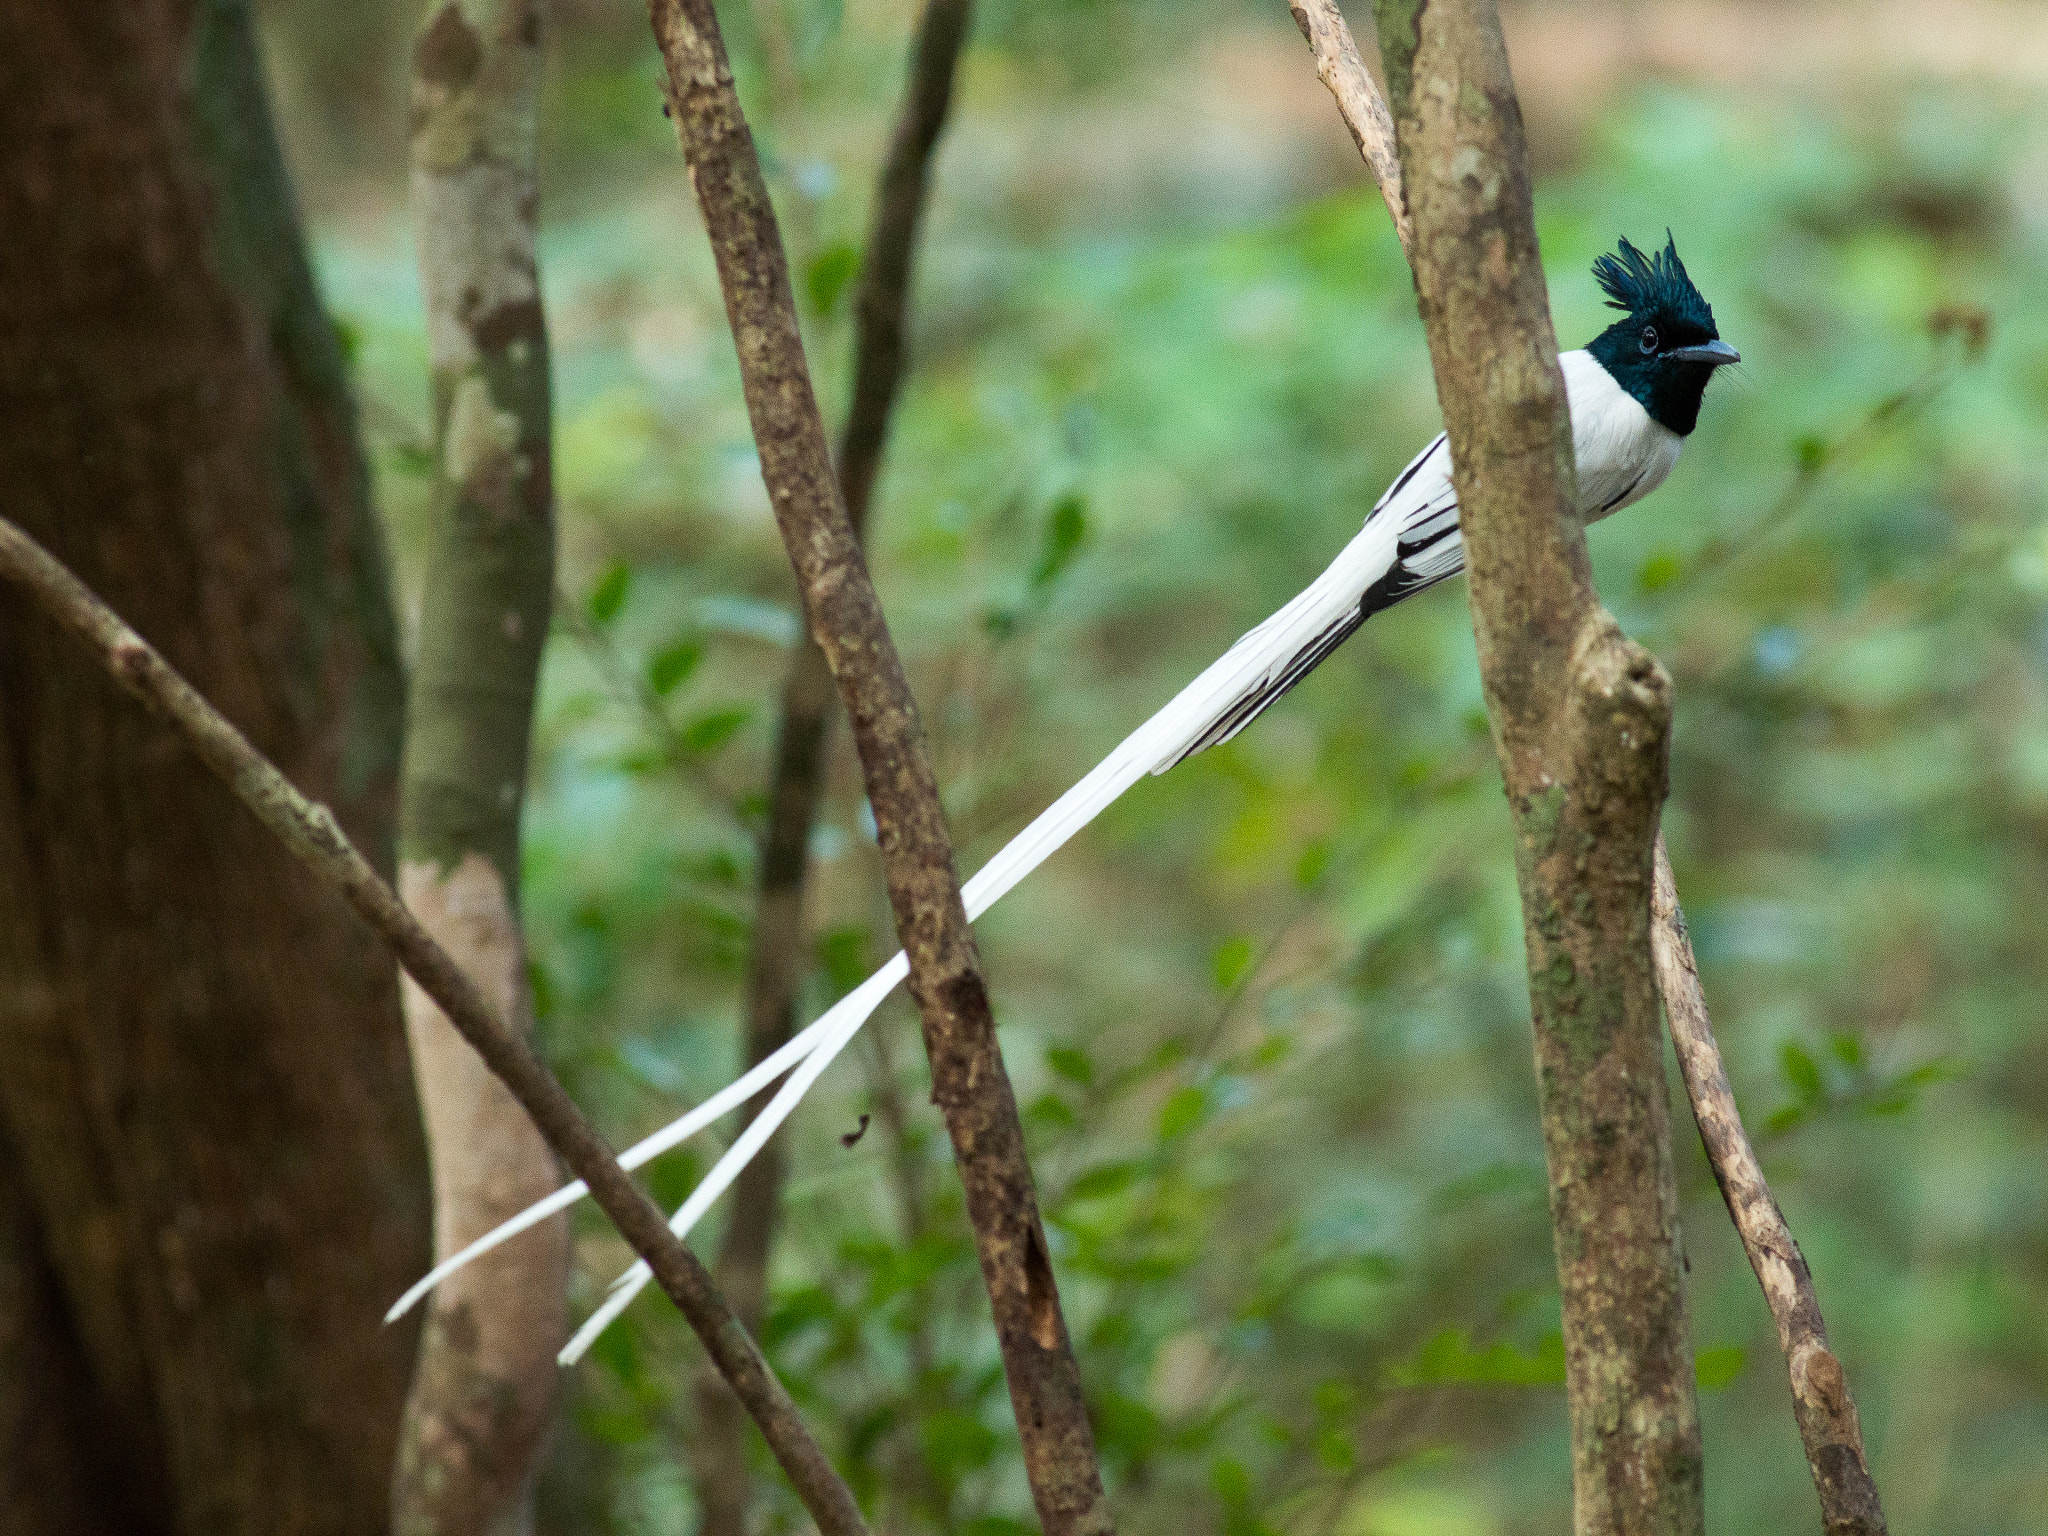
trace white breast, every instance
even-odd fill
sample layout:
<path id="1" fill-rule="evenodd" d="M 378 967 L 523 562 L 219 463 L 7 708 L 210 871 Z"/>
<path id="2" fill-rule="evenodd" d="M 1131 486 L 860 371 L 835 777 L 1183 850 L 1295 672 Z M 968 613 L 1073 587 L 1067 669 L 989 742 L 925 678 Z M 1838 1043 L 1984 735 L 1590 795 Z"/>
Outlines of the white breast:
<path id="1" fill-rule="evenodd" d="M 1619 387 L 1605 369 L 1585 350 L 1561 353 L 1573 431 L 1580 509 L 1587 522 L 1596 521 L 1642 498 L 1662 483 L 1678 460 L 1684 439 L 1653 420 L 1641 404 Z"/>

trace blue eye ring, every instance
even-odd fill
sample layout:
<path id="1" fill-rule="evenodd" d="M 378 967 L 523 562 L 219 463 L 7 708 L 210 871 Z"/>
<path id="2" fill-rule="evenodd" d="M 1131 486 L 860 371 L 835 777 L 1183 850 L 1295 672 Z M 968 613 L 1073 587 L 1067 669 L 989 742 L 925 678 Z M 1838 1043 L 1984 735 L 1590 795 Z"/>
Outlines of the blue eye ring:
<path id="1" fill-rule="evenodd" d="M 1659 341 L 1658 334 L 1654 326 L 1645 326 L 1641 334 L 1640 343 L 1642 352 L 1647 355 L 1657 352 Z"/>

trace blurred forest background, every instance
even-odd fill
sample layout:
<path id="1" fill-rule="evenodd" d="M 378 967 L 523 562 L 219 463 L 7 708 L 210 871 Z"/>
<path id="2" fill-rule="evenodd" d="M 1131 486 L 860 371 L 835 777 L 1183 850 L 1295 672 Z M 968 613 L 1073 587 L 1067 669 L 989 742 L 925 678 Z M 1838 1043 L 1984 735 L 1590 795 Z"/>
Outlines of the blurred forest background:
<path id="1" fill-rule="evenodd" d="M 1879 1482 L 1901 1536 L 2037 1530 L 2048 1497 L 2048 387 L 2048 9 L 1989 1 L 1802 5 L 1517 5 L 1508 34 L 1539 173 L 1537 212 L 1562 344 L 1579 346 L 1606 322 L 1587 266 L 1621 234 L 1647 245 L 1667 227 L 1747 364 L 1719 384 L 1668 488 L 1591 537 L 1601 593 L 1678 683 L 1668 832 L 1729 1069 L 1854 1381 Z M 1461 585 L 1379 618 L 1248 736 L 1138 790 L 979 927 L 1121 1528 L 1326 1536 L 1501 1536 L 1566 1528 L 1570 1458 L 1508 821 L 1486 732 Z M 1438 420 L 1409 277 L 1386 217 L 1280 0 L 985 0 L 939 165 L 913 316 L 915 362 L 874 508 L 872 562 L 924 710 L 967 873 L 1210 659 L 1317 573 Z M 544 1043 L 577 1097 L 623 1142 L 729 1079 L 775 693 L 799 617 L 749 440 L 729 335 L 638 8 L 556 0 L 544 135 L 542 266 L 556 366 L 564 590 L 545 670 L 524 896 Z M 884 1530 L 1024 1531 L 1031 1512 L 975 1262 L 910 1011 L 894 1002 L 792 1123 L 793 1177 L 764 1342 Z M 287 151 L 360 389 L 406 615 L 415 613 L 431 461 L 426 338 L 404 192 L 409 0 L 258 5 Z M 848 284 L 915 14 L 907 0 L 733 0 L 724 18 L 792 251 L 828 420 L 844 409 Z M 1676 1095 L 1713 1528 L 1811 1530 L 1815 1511 L 1771 1324 Z M 698 1343 L 663 1300 L 645 1299 L 575 1374 L 541 1494 L 544 1530 L 625 1535 L 690 1527 L 685 1444 Z M 821 832 L 813 1015 L 894 946 L 844 733 Z M 581 1312 L 630 1257 L 599 1216 L 584 1213 L 572 1297 Z M 671 1205 L 710 1160 L 701 1143 L 651 1170 Z M 805 1521 L 770 1470 L 769 1527 Z"/>

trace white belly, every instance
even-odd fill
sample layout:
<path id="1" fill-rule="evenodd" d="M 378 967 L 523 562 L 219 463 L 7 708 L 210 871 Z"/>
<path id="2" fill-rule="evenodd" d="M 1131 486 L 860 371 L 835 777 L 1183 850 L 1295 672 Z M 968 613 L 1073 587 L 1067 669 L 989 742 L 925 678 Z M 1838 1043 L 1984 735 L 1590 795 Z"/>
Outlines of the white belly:
<path id="1" fill-rule="evenodd" d="M 1567 386 L 1577 468 L 1579 506 L 1585 521 L 1593 522 L 1641 499 L 1664 481 L 1679 458 L 1684 439 L 1651 419 L 1644 407 L 1622 389 L 1590 354 L 1580 349 L 1559 356 Z"/>

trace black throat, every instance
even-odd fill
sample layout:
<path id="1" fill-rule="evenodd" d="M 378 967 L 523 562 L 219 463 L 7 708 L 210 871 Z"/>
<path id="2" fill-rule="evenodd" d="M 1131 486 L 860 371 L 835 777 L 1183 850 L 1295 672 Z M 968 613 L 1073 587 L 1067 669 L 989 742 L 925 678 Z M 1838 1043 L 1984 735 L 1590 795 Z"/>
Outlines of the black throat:
<path id="1" fill-rule="evenodd" d="M 1646 355 L 1641 348 L 1642 320 L 1632 316 L 1615 322 L 1586 348 L 1624 391 L 1638 401 L 1656 422 L 1682 437 L 1690 435 L 1697 422 L 1704 392 L 1715 370 L 1711 363 L 1675 360 L 1658 354 Z"/>

